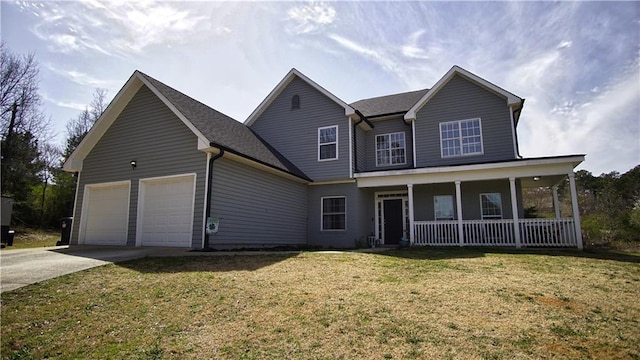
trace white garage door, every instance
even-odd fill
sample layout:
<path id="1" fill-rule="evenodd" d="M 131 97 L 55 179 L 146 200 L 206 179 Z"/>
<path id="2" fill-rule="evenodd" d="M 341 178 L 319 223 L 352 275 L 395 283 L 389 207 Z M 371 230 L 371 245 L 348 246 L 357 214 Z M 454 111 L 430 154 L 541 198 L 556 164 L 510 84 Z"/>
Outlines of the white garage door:
<path id="1" fill-rule="evenodd" d="M 139 215 L 139 245 L 150 246 L 191 247 L 193 219 L 195 175 L 182 176 L 141 181 L 141 211 Z"/>
<path id="2" fill-rule="evenodd" d="M 126 245 L 129 203 L 129 197 L 130 185 L 128 181 L 122 183 L 103 185 L 87 185 L 85 189 L 85 207 L 82 213 L 84 244 L 97 245 Z"/>

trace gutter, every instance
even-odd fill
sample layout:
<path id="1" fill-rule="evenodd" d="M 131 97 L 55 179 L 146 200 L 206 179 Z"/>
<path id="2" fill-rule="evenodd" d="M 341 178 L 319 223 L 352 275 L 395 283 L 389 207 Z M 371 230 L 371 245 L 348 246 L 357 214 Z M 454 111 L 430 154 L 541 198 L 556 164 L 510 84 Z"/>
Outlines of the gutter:
<path id="1" fill-rule="evenodd" d="M 225 151 L 224 149 L 220 148 L 220 152 L 214 156 L 210 158 L 209 162 L 209 166 L 208 183 L 207 190 L 205 224 L 204 223 L 205 228 L 205 232 L 204 247 L 205 250 L 210 248 L 209 240 L 210 236 L 206 230 L 206 223 L 211 216 L 212 194 L 212 187 L 213 167 L 214 161 L 220 158 L 224 155 Z"/>

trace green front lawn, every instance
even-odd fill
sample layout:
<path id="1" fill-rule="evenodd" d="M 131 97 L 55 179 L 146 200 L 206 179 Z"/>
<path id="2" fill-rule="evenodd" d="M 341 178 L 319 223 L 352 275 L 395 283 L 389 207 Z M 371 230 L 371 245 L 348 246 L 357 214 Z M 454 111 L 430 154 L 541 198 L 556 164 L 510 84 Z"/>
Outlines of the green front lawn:
<path id="1" fill-rule="evenodd" d="M 290 358 L 320 359 L 503 358 L 563 358 L 640 359 L 640 255 L 627 254 L 557 251 L 548 254 L 474 249 L 420 249 L 391 251 L 381 254 L 312 252 L 296 254 L 162 258 L 150 258 L 96 268 L 2 294 L 1 353 L 3 358 L 182 359 L 267 359 Z"/>

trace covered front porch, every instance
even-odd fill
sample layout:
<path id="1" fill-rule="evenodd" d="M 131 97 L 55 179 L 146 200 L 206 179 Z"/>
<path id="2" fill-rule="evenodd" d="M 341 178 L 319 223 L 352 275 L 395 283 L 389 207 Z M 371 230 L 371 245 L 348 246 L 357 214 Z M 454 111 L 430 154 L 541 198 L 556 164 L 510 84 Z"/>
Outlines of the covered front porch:
<path id="1" fill-rule="evenodd" d="M 527 247 L 583 247 L 573 168 L 585 159 L 583 155 L 548 158 L 524 159 L 493 163 L 362 173 L 356 174 L 358 187 L 371 190 L 375 199 L 375 230 L 373 235 L 380 244 L 394 244 L 399 236 L 414 246 L 488 246 Z M 556 218 L 525 218 L 522 203 L 522 187 L 546 187 L 553 198 Z M 567 180 L 570 188 L 572 208 L 571 214 L 560 214 L 558 185 Z"/>

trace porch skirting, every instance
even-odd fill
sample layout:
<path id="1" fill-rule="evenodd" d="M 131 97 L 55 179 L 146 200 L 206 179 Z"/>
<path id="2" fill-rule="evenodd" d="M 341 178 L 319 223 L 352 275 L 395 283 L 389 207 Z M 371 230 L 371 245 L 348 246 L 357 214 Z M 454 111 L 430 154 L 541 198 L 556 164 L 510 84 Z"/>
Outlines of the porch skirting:
<path id="1" fill-rule="evenodd" d="M 412 246 L 488 246 L 525 247 L 577 247 L 578 243 L 575 231 L 574 218 L 554 218 L 552 219 L 518 219 L 480 220 L 418 221 L 414 221 L 414 238 L 412 242 Z M 516 237 L 516 230 L 519 235 L 519 245 Z M 460 228 L 462 229 L 462 237 L 459 233 Z"/>

